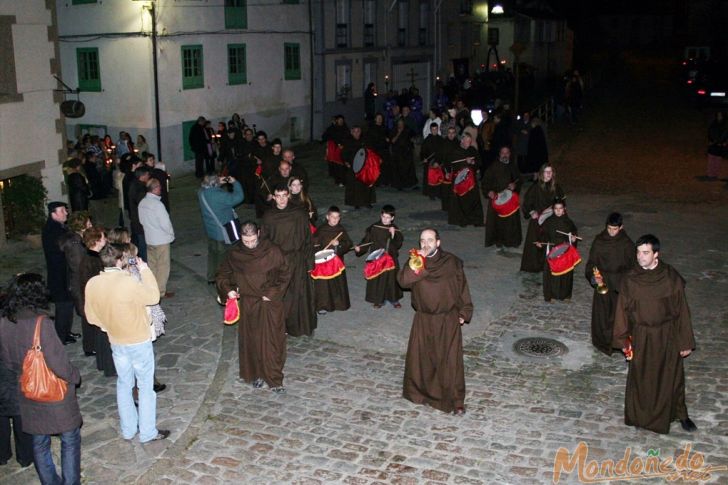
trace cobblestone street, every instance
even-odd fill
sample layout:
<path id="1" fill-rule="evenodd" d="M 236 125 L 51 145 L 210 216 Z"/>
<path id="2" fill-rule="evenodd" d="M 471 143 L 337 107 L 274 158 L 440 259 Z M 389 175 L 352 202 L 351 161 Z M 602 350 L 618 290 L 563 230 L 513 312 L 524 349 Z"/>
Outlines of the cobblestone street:
<path id="1" fill-rule="evenodd" d="M 621 460 L 629 447 L 632 457 L 646 458 L 648 450 L 657 450 L 661 459 L 681 453 L 687 443 L 704 457 L 704 466 L 728 467 L 728 364 L 724 356 L 728 340 L 728 229 L 725 218 L 726 196 L 704 206 L 641 198 L 639 191 L 608 195 L 580 192 L 576 186 L 566 186 L 570 213 L 585 241 L 578 249 L 586 263 L 590 241 L 603 227 L 605 215 L 614 209 L 625 213 L 625 229 L 632 238 L 651 231 L 663 240 L 662 258 L 680 271 L 686 281 L 698 349 L 685 362 L 687 407 L 699 430 L 689 435 L 674 422 L 669 436 L 624 426 L 623 411 L 626 365 L 620 353 L 607 357 L 592 348 L 590 334 L 591 290 L 583 276 L 583 264 L 576 268 L 573 300 L 547 305 L 541 293 L 541 276 L 519 273 L 520 251 L 502 252 L 483 247 L 483 229 L 448 226 L 437 201 L 430 201 L 417 192 L 378 191 L 376 209 L 345 213 L 342 220 L 355 242 L 378 216 L 378 206 L 392 202 L 398 209 L 396 222 L 405 234 L 404 250 L 415 246 L 420 229 L 431 224 L 441 229 L 443 247 L 463 258 L 475 306 L 473 322 L 464 329 L 467 415 L 457 418 L 401 398 L 405 348 L 413 313 L 406 293 L 401 311 L 389 306 L 376 310 L 364 302 L 363 260 L 346 255 L 352 307 L 348 312 L 321 316 L 314 338 L 289 338 L 285 377 L 286 393 L 281 395 L 246 385 L 238 379 L 237 327 L 223 328 L 221 312 L 205 279 L 206 244 L 194 192 L 198 181 L 188 176 L 173 180 L 172 217 L 177 235 L 169 287 L 177 296 L 162 302 L 168 317 L 167 335 L 154 344 L 159 378 L 169 389 L 157 397 L 158 427 L 173 430 L 170 439 L 145 446 L 121 439 L 115 400 L 115 379 L 102 377 L 77 344 L 65 347 L 84 377 L 78 396 L 83 416 L 82 483 L 290 483 L 511 484 L 552 482 L 555 454 L 561 446 L 573 453 L 580 441 L 588 445 L 588 460 Z M 331 203 L 342 204 L 343 189 L 334 188 L 324 174 L 320 148 L 310 148 L 298 155 L 310 173 L 319 176 L 311 191 L 321 214 Z M 3 251 L 2 281 L 16 271 L 44 270 L 42 251 L 12 241 Z M 555 338 L 569 349 L 561 356 L 543 358 L 516 355 L 512 345 L 523 336 Z M 1 484 L 38 483 L 34 468 L 21 470 L 13 460 L 0 469 Z M 113 224 L 116 199 L 108 199 L 94 208 L 102 223 Z M 707 483 L 727 483 L 728 469 L 712 472 Z M 563 472 L 560 483 L 578 483 L 577 468 Z M 238 210 L 242 220 L 253 215 L 251 208 Z"/>

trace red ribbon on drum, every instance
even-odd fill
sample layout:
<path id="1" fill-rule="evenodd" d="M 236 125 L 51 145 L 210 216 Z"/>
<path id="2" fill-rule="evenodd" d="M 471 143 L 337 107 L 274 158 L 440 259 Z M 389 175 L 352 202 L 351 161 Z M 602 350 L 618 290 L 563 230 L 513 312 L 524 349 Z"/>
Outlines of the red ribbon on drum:
<path id="1" fill-rule="evenodd" d="M 315 253 L 315 267 L 310 273 L 311 279 L 332 279 L 337 277 L 342 274 L 345 269 L 345 265 L 339 256 L 335 254 L 335 250 L 327 249 Z"/>
<path id="2" fill-rule="evenodd" d="M 394 260 L 390 254 L 383 248 L 381 248 L 371 252 L 367 257 L 364 269 L 364 275 L 367 280 L 370 280 L 376 278 L 385 272 L 396 269 L 396 265 Z"/>

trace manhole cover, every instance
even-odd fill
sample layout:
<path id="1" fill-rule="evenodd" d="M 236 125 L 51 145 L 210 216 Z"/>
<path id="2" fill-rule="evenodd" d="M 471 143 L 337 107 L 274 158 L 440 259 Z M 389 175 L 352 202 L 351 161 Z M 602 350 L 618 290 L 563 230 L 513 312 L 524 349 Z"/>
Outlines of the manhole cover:
<path id="1" fill-rule="evenodd" d="M 517 340 L 513 345 L 513 349 L 516 354 L 531 357 L 551 357 L 563 355 L 568 352 L 568 347 L 555 339 L 539 337 L 530 337 Z"/>

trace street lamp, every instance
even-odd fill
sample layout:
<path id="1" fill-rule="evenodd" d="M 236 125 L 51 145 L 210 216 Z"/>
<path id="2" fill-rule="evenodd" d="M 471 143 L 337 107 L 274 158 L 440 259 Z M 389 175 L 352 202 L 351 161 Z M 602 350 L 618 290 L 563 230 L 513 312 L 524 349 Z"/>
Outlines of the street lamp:
<path id="1" fill-rule="evenodd" d="M 495 15 L 504 14 L 504 10 L 502 5 L 500 3 L 496 3 L 493 7 L 491 11 L 491 13 Z"/>
<path id="2" fill-rule="evenodd" d="M 152 61 L 153 73 L 154 95 L 155 118 L 157 145 L 157 160 L 162 160 L 162 149 L 161 132 L 160 113 L 159 90 L 158 65 L 157 42 L 158 38 L 155 0 L 150 0 L 147 5 L 147 0 L 144 0 L 144 4 L 142 8 L 149 11 L 151 18 L 152 30 L 151 34 L 152 48 Z M 135 2 L 140 0 L 131 0 Z"/>

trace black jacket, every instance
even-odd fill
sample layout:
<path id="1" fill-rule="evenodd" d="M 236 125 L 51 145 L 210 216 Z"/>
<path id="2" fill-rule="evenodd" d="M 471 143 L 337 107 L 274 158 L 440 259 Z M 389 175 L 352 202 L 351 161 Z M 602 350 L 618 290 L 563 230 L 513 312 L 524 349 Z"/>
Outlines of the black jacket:
<path id="1" fill-rule="evenodd" d="M 65 225 L 55 221 L 49 215 L 49 217 L 42 231 L 42 242 L 47 268 L 47 285 L 50 293 L 50 297 L 53 302 L 65 302 L 71 300 L 71 296 L 68 290 L 67 271 L 67 264 L 65 256 L 59 245 L 60 239 L 68 230 Z"/>
<path id="2" fill-rule="evenodd" d="M 68 385 L 65 397 L 62 401 L 47 403 L 32 401 L 28 399 L 18 390 L 19 407 L 23 425 L 23 431 L 30 434 L 39 435 L 57 434 L 71 431 L 81 426 L 82 420 L 76 396 L 76 387 L 81 381 L 80 373 L 70 362 L 64 348 L 57 335 L 52 321 L 45 316 L 41 322 L 40 342 L 47 366 L 59 377 L 67 381 Z M 17 324 L 4 318 L 0 319 L 0 360 L 19 375 L 22 371 L 22 363 L 27 351 L 31 347 L 36 323 L 36 315 L 27 310 L 18 313 Z"/>

